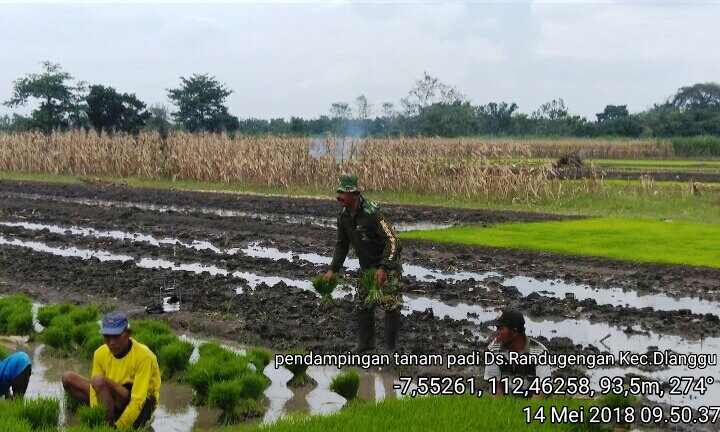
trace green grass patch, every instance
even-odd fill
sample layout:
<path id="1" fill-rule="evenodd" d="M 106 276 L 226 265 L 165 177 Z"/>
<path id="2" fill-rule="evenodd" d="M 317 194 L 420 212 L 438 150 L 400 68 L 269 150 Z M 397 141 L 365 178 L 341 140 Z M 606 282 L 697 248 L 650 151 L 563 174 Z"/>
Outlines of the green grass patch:
<path id="1" fill-rule="evenodd" d="M 676 155 L 693 157 L 706 156 L 716 157 L 720 156 L 720 137 L 714 136 L 699 136 L 695 137 L 681 137 L 669 138 Z"/>
<path id="2" fill-rule="evenodd" d="M 530 406 L 535 409 L 540 406 L 546 407 L 548 414 L 551 406 L 568 406 L 574 409 L 592 404 L 589 400 L 550 399 L 539 401 L 532 401 L 516 398 L 478 398 L 474 396 L 439 396 L 414 399 L 398 399 L 386 400 L 378 404 L 354 404 L 339 412 L 328 416 L 292 417 L 267 425 L 231 428 L 227 431 L 254 431 L 283 432 L 287 431 L 300 432 L 306 431 L 319 432 L 331 431 L 402 432 L 409 430 L 438 431 L 492 431 L 497 432 L 522 430 L 583 431 L 600 430 L 599 425 L 543 424 L 536 421 L 526 425 L 523 407 Z"/>
<path id="3" fill-rule="evenodd" d="M 440 242 L 538 250 L 571 255 L 589 255 L 633 261 L 682 264 L 698 266 L 720 267 L 720 225 L 678 221 L 658 221 L 612 218 L 599 218 L 557 222 L 503 224 L 485 228 L 479 227 L 455 227 L 441 230 L 421 231 L 401 233 L 401 237 L 409 239 L 422 239 Z"/>

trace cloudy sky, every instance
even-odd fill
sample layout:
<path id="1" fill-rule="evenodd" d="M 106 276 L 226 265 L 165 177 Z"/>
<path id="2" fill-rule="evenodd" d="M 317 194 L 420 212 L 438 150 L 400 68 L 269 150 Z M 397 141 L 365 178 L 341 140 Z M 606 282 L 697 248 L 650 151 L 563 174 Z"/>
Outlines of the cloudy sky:
<path id="1" fill-rule="evenodd" d="M 520 2 L 504 4 L 486 2 L 414 3 L 344 2 L 186 4 L 124 4 L 106 5 L 89 2 L 78 4 L 46 3 L 18 5 L 0 1 L 0 101 L 10 98 L 13 80 L 40 69 L 39 61 L 47 60 L 61 64 L 64 70 L 87 83 L 114 86 L 118 91 L 134 93 L 146 103 L 168 103 L 166 88 L 178 86 L 180 76 L 209 72 L 235 92 L 227 100 L 231 113 L 241 118 L 314 117 L 328 113 L 331 102 L 350 101 L 362 93 L 378 109 L 383 102 L 398 103 L 424 71 L 456 87 L 475 104 L 504 101 L 518 103 L 521 112 L 530 113 L 549 99 L 562 98 L 572 113 L 592 118 L 608 104 L 627 104 L 631 112 L 641 111 L 673 94 L 681 86 L 720 80 L 720 1 L 657 3 L 645 2 Z M 0 105 L 0 116 L 14 110 Z"/>

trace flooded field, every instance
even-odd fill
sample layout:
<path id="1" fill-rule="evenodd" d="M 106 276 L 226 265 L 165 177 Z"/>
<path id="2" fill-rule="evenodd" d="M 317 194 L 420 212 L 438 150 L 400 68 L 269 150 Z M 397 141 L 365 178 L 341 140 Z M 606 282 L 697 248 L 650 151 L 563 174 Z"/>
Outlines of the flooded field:
<path id="1" fill-rule="evenodd" d="M 271 381 L 271 385 L 265 392 L 267 411 L 263 417 L 251 422 L 271 422 L 285 415 L 305 413 L 327 414 L 339 409 L 346 403 L 343 398 L 329 390 L 330 380 L 341 371 L 333 367 L 310 367 L 307 373 L 316 381 L 317 385 L 300 388 L 288 388 L 286 383 L 293 375 L 284 368 L 276 368 L 273 362 L 265 370 L 265 374 Z M 64 404 L 64 393 L 60 379 L 61 374 L 70 369 L 86 375 L 90 375 L 91 361 L 58 357 L 51 354 L 44 345 L 30 342 L 21 342 L 17 339 L 0 338 L 0 345 L 11 350 L 21 350 L 27 352 L 32 359 L 33 371 L 28 389 L 28 397 L 53 397 L 61 400 L 61 413 L 60 424 L 69 426 L 80 424 L 75 414 L 68 412 Z M 160 402 L 156 411 L 153 427 L 156 431 L 168 431 L 177 432 L 190 431 L 196 428 L 212 428 L 218 425 L 219 410 L 193 405 L 193 390 L 189 385 L 167 380 L 162 383 Z M 393 388 L 394 378 L 392 374 L 375 371 L 360 371 L 361 375 L 360 398 L 369 401 L 379 401 L 389 397 L 396 397 L 396 392 Z M 193 337 L 192 342 L 201 342 Z"/>
<path id="2" fill-rule="evenodd" d="M 167 313 L 158 316 L 182 332 L 225 340 L 235 344 L 260 346 L 279 352 L 299 347 L 317 352 L 344 353 L 355 343 L 353 299 L 358 263 L 352 257 L 346 261 L 346 276 L 329 312 L 318 309 L 318 296 L 312 291 L 309 279 L 325 270 L 332 252 L 337 204 L 331 201 L 168 191 L 143 191 L 92 185 L 60 186 L 0 181 L 0 292 L 25 292 L 40 301 L 113 302 L 141 317 L 147 305 L 163 304 Z M 539 338 L 553 353 L 642 353 L 670 350 L 676 353 L 713 354 L 720 352 L 720 271 L 715 269 L 628 263 L 588 257 L 568 257 L 539 253 L 410 241 L 404 243 L 404 310 L 398 344 L 401 352 L 458 355 L 484 349 L 493 333 L 482 322 L 492 318 L 500 306 L 523 310 L 529 335 Z M 328 391 L 329 380 L 338 372 L 336 368 L 310 368 L 318 387 L 295 391 L 283 386 L 290 373 L 270 365 L 265 371 L 274 383 L 266 392 L 269 406 L 264 421 L 271 421 L 288 412 L 328 413 L 341 407 L 344 399 Z M 403 228 L 431 228 L 461 223 L 488 224 L 505 221 L 542 220 L 542 215 L 400 206 L 388 206 L 389 217 Z M 653 401 L 698 406 L 720 401 L 720 366 L 702 368 L 674 365 L 654 368 L 620 367 L 557 371 L 566 374 L 586 373 L 595 383 L 603 376 L 637 375 L 667 381 L 673 376 L 711 376 L 717 379 L 703 395 L 650 397 Z M 168 385 L 162 396 L 161 430 L 188 430 L 193 426 L 213 425 L 218 414 L 192 406 L 190 387 Z M 392 385 L 399 373 L 482 375 L 482 365 L 451 369 L 413 366 L 363 373 L 362 393 L 369 400 L 395 396 Z M 33 348 L 47 382 L 37 383 L 51 389 L 60 384 L 51 374 L 61 368 L 38 347 Z M 378 319 L 378 343 L 382 343 L 383 319 Z"/>

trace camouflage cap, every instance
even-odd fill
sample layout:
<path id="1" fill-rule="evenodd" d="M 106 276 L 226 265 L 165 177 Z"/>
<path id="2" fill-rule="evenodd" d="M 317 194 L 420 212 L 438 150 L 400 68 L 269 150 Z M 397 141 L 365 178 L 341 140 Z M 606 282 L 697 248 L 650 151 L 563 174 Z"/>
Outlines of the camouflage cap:
<path id="1" fill-rule="evenodd" d="M 356 174 L 341 174 L 339 177 L 339 183 L 336 192 L 360 192 L 360 189 L 358 187 L 358 180 Z"/>

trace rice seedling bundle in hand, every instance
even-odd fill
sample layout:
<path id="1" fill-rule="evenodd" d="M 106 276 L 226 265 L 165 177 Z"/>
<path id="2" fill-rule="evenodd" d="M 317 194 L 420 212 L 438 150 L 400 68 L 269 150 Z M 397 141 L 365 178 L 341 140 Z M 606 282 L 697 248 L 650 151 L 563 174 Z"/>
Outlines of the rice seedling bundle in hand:
<path id="1" fill-rule="evenodd" d="M 339 279 L 338 275 L 334 274 L 330 281 L 326 281 L 325 276 L 323 275 L 319 275 L 312 279 L 312 285 L 316 292 L 321 295 L 320 307 L 324 309 L 328 308 L 333 305 L 332 293 L 339 283 Z"/>
<path id="2" fill-rule="evenodd" d="M 356 399 L 358 395 L 360 383 L 359 373 L 352 371 L 348 371 L 333 378 L 330 385 L 330 390 L 338 394 L 344 398 L 349 402 Z"/>
<path id="3" fill-rule="evenodd" d="M 366 306 L 373 307 L 381 304 L 385 298 L 376 281 L 375 276 L 377 269 L 371 268 L 364 271 L 361 276 L 360 285 L 361 290 L 367 294 L 364 301 Z"/>

